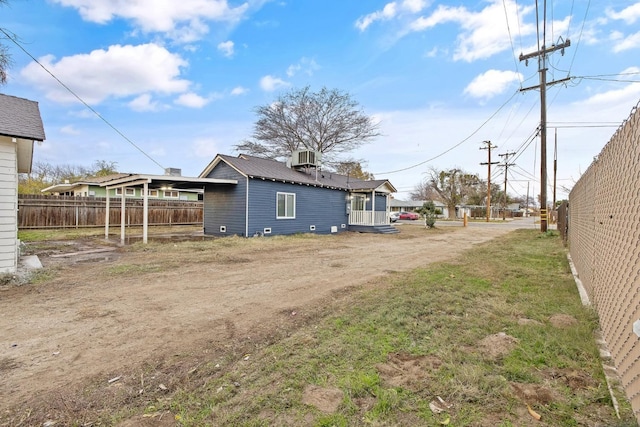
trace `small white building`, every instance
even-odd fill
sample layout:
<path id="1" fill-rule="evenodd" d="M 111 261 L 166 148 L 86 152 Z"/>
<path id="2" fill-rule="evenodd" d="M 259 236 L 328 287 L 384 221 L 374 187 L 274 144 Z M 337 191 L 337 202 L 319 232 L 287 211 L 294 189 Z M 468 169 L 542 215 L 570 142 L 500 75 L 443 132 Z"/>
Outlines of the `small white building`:
<path id="1" fill-rule="evenodd" d="M 17 97 L 0 94 L 0 273 L 12 273 L 16 271 L 18 263 L 19 249 L 17 212 L 18 202 L 18 173 L 31 173 L 34 141 L 43 141 L 45 137 L 43 125 L 37 102 Z"/>

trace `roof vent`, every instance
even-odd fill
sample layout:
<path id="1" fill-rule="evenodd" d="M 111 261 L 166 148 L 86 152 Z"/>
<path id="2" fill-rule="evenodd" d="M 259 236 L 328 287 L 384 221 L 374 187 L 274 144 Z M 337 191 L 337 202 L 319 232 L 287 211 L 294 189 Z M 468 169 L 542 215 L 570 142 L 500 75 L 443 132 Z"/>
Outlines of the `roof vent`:
<path id="1" fill-rule="evenodd" d="M 317 151 L 309 150 L 296 150 L 292 152 L 291 167 L 308 166 L 318 166 L 321 158 L 321 153 Z"/>
<path id="2" fill-rule="evenodd" d="M 165 168 L 165 175 L 168 176 L 181 176 L 181 169 L 177 168 Z"/>

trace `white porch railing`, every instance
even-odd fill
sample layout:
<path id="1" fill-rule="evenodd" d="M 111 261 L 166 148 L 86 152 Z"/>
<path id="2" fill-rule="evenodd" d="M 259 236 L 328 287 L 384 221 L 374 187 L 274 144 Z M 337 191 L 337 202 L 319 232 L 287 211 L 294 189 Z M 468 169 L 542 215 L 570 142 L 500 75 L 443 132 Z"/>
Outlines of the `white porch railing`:
<path id="1" fill-rule="evenodd" d="M 349 217 L 349 225 L 364 225 L 368 226 L 381 225 L 386 225 L 390 224 L 388 212 L 384 211 L 378 211 L 374 212 L 370 211 L 352 210 Z"/>

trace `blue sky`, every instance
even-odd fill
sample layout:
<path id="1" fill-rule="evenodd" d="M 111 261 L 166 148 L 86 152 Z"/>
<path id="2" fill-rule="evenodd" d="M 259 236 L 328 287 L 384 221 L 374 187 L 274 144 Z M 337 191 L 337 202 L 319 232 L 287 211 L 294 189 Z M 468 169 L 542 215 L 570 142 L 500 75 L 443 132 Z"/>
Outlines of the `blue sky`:
<path id="1" fill-rule="evenodd" d="M 236 155 L 232 146 L 251 135 L 257 106 L 269 104 L 283 91 L 309 86 L 315 91 L 323 87 L 349 92 L 367 114 L 379 121 L 382 136 L 352 154 L 367 161 L 365 168 L 379 178 L 388 178 L 399 190 L 397 197 L 405 200 L 414 186 L 427 177 L 428 169 L 460 168 L 487 178 L 487 153 L 481 142 L 489 140 L 495 145 L 492 161 L 502 159 L 497 155 L 512 151 L 508 193 L 535 196 L 540 192 L 540 143 L 534 136 L 540 120 L 540 98 L 538 90 L 519 91 L 538 84 L 538 61 L 534 57 L 526 65 L 518 56 L 539 50 L 537 38 L 548 46 L 570 40 L 570 47 L 549 55 L 547 80 L 572 79 L 547 88 L 549 186 L 553 176 L 554 143 L 557 129 L 558 198 L 563 198 L 640 100 L 640 1 L 547 0 L 546 44 L 542 39 L 542 26 L 536 27 L 536 6 L 533 0 L 491 0 L 475 1 L 399 0 L 393 2 L 372 0 L 244 0 L 12 0 L 0 8 L 0 28 L 17 36 L 21 47 L 6 40 L 14 61 L 2 93 L 39 101 L 47 139 L 35 149 L 34 161 L 90 167 L 97 159 L 115 162 L 119 171 L 162 175 L 164 167 L 181 168 L 184 176 L 197 176 L 217 153 Z M 493 167 L 492 182 L 503 182 L 502 168 Z M 62 85 L 60 81 L 107 121 L 101 120 Z"/>

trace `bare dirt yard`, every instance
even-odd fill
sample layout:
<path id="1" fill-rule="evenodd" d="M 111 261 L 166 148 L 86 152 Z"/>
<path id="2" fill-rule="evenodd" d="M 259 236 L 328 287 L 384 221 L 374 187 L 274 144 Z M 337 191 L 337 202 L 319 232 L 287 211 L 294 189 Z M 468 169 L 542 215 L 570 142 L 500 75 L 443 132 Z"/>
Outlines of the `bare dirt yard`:
<path id="1" fill-rule="evenodd" d="M 351 289 L 379 285 L 395 271 L 403 271 L 450 259 L 480 243 L 507 233 L 517 226 L 533 227 L 529 220 L 516 220 L 509 226 L 495 225 L 453 226 L 427 230 L 417 224 L 398 224 L 401 233 L 393 235 L 346 233 L 327 236 L 304 235 L 291 237 L 202 239 L 198 241 L 172 242 L 115 246 L 100 239 L 32 245 L 30 251 L 39 255 L 44 268 L 33 282 L 19 286 L 5 285 L 0 288 L 0 421 L 14 420 L 24 408 L 55 404 L 56 398 L 72 405 L 71 397 L 92 384 L 106 386 L 123 381 L 134 372 L 143 372 L 145 366 L 198 363 L 203 358 L 223 358 L 226 350 L 280 334 L 293 321 L 298 321 Z M 145 377 L 137 380 L 144 387 Z M 165 378 L 166 387 L 170 387 L 170 379 Z"/>

